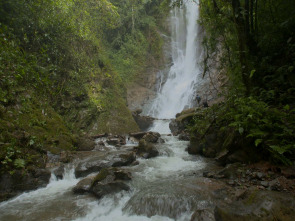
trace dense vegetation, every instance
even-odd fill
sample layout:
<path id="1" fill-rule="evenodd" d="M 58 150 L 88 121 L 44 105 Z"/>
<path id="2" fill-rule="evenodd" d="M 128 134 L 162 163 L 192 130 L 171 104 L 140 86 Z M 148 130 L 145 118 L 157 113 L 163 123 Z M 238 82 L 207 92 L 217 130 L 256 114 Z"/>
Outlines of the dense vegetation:
<path id="1" fill-rule="evenodd" d="M 228 77 L 224 92 L 225 98 L 224 103 L 212 107 L 207 110 L 203 117 L 197 116 L 191 130 L 195 137 L 198 133 L 202 137 L 208 131 L 208 127 L 214 127 L 223 135 L 223 139 L 233 133 L 250 143 L 250 148 L 255 148 L 258 153 L 263 153 L 266 160 L 287 164 L 291 164 L 295 155 L 295 112 L 294 108 L 295 92 L 295 2 L 291 0 L 280 0 L 276 1 L 268 0 L 200 0 L 201 17 L 200 22 L 206 33 L 204 41 L 205 56 L 204 63 L 204 75 L 216 68 L 217 63 L 219 72 L 225 73 Z"/>
<path id="2" fill-rule="evenodd" d="M 86 134 L 93 134 L 105 132 L 120 133 L 126 133 L 138 129 L 126 105 L 126 85 L 130 82 L 149 65 L 147 61 L 159 59 L 162 55 L 158 26 L 165 12 L 160 10 L 160 0 L 87 0 L 45 0 L 33 1 L 21 0 L 17 1 L 1 0 L 0 5 L 0 104 L 0 170 L 13 172 L 15 168 L 26 169 L 36 166 L 41 167 L 45 166 L 47 150 L 57 154 L 63 150 L 71 150 L 75 149 L 79 140 Z"/>

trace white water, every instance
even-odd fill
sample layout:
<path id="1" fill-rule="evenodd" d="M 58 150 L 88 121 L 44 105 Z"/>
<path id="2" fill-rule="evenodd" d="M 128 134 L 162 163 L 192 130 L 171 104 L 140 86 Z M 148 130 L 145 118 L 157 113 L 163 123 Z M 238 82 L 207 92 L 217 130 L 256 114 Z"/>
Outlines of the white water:
<path id="1" fill-rule="evenodd" d="M 171 49 L 172 65 L 170 68 L 167 79 L 164 85 L 161 87 L 159 92 L 147 115 L 149 115 L 159 119 L 165 119 L 174 118 L 176 113 L 181 112 L 186 107 L 190 107 L 192 103 L 194 95 L 194 86 L 197 84 L 198 78 L 201 72 L 200 68 L 198 64 L 201 59 L 201 51 L 199 46 L 200 42 L 198 38 L 198 33 L 199 33 L 197 21 L 199 14 L 198 1 L 186 0 L 188 1 L 184 1 L 184 6 L 180 9 L 176 7 L 171 13 L 171 26 L 172 30 L 171 37 Z"/>
<path id="2" fill-rule="evenodd" d="M 80 181 L 74 177 L 74 170 L 67 170 L 63 180 L 56 180 L 53 176 L 47 187 L 26 193 L 6 202 L 0 203 L 0 220 L 20 220 L 29 221 L 46 220 L 107 221 L 116 220 L 140 221 L 151 220 L 155 221 L 178 220 L 190 220 L 190 216 L 196 207 L 197 201 L 193 186 L 186 187 L 191 174 L 203 168 L 205 164 L 202 160 L 195 156 L 191 156 L 185 151 L 188 141 L 180 141 L 175 137 L 163 136 L 165 144 L 158 144 L 157 147 L 160 152 L 160 156 L 150 159 L 139 159 L 140 165 L 126 168 L 132 173 L 133 178 L 128 184 L 132 190 L 128 192 L 124 191 L 117 194 L 109 195 L 99 200 L 89 195 L 74 195 L 70 190 Z M 183 9 L 175 8 L 171 14 L 172 38 L 172 58 L 173 62 L 167 79 L 153 105 L 149 115 L 164 119 L 172 118 L 186 106 L 190 104 L 194 93 L 193 87 L 196 82 L 199 71 L 198 66 L 197 39 L 198 27 L 196 22 L 198 17 L 198 5 L 193 1 L 187 0 Z M 164 134 L 170 134 L 169 120 L 157 120 L 152 130 Z"/>

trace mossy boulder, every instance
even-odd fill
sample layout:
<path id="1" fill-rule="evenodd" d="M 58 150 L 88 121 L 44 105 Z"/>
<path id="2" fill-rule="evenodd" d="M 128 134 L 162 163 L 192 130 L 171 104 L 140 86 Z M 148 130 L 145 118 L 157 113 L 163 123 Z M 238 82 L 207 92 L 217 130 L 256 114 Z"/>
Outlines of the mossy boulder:
<path id="1" fill-rule="evenodd" d="M 153 143 L 148 142 L 144 139 L 142 139 L 139 141 L 139 145 L 136 149 L 136 154 L 146 159 L 158 156 L 159 155 L 159 151 L 158 151 Z"/>
<path id="2" fill-rule="evenodd" d="M 121 169 L 110 167 L 112 168 L 104 168 L 95 176 L 88 177 L 81 180 L 72 190 L 73 192 L 77 194 L 90 193 L 97 197 L 98 198 L 100 198 L 108 194 L 119 192 L 123 190 L 127 191 L 131 188 L 124 182 L 131 180 L 131 174 Z"/>

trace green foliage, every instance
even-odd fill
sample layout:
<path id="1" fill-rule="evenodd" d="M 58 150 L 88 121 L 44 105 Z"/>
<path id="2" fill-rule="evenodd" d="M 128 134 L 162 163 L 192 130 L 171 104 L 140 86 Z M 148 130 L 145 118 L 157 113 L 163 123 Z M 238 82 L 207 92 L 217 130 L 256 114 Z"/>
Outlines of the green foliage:
<path id="1" fill-rule="evenodd" d="M 2 0 L 0 4 L 0 112 L 0 170 L 10 170 L 26 168 L 33 166 L 44 167 L 46 151 L 50 151 L 57 154 L 63 150 L 74 150 L 75 137 L 82 133 L 114 132 L 126 133 L 138 129 L 126 105 L 126 84 L 134 80 L 135 76 L 146 68 L 147 62 L 155 58 L 161 58 L 161 43 L 157 24 L 165 14 L 160 9 L 161 0 L 126 0 L 122 1 L 114 0 L 64 0 L 16 1 Z"/>
<path id="2" fill-rule="evenodd" d="M 295 80 L 294 76 L 295 52 L 294 38 L 295 26 L 294 1 L 290 0 L 269 1 L 241 0 L 228 1 L 214 0 L 200 0 L 200 23 L 207 32 L 203 42 L 205 50 L 204 69 L 204 74 L 213 69 L 228 75 L 228 81 L 224 93 L 226 104 L 222 105 L 212 114 L 214 107 L 210 108 L 201 119 L 195 119 L 195 124 L 192 128 L 193 133 L 207 131 L 204 125 L 208 125 L 214 117 L 216 127 L 222 130 L 229 130 L 233 129 L 242 136 L 253 139 L 253 146 L 268 151 L 273 159 L 286 164 L 290 164 L 294 157 L 294 139 L 295 121 L 294 116 Z"/>

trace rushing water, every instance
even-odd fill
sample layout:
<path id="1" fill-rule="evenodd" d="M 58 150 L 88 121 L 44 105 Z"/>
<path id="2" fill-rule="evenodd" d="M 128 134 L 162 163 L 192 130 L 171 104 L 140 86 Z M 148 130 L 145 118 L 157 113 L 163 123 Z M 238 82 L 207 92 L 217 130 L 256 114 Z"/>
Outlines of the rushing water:
<path id="1" fill-rule="evenodd" d="M 194 95 L 194 90 L 201 72 L 200 66 L 198 64 L 202 56 L 202 50 L 200 50 L 200 39 L 197 21 L 199 14 L 197 1 L 188 0 L 184 2 L 183 8 L 174 8 L 171 14 L 171 27 L 172 31 L 171 36 L 171 51 L 172 65 L 169 70 L 166 82 L 159 88 L 159 92 L 155 100 L 147 114 L 156 118 L 165 119 L 174 118 L 176 113 L 181 112 L 186 106 L 189 107 L 192 103 Z"/>
<path id="2" fill-rule="evenodd" d="M 129 192 L 124 191 L 116 194 L 106 196 L 99 200 L 89 195 L 74 195 L 71 190 L 81 180 L 75 178 L 73 169 L 69 167 L 65 172 L 63 180 L 57 180 L 53 175 L 47 187 L 26 193 L 6 202 L 0 203 L 0 220 L 14 221 L 19 220 L 29 221 L 40 220 L 73 220 L 82 221 L 136 220 L 140 221 L 149 220 L 189 220 L 192 213 L 196 208 L 200 208 L 209 202 L 192 183 L 196 174 L 200 173 L 205 164 L 203 160 L 196 156 L 191 156 L 185 151 L 188 141 L 180 141 L 177 137 L 169 136 L 169 120 L 157 120 L 151 130 L 160 132 L 166 143 L 156 144 L 161 156 L 150 159 L 139 159 L 139 165 L 125 168 L 132 173 L 133 178 L 128 184 L 131 188 Z M 197 39 L 198 27 L 196 21 L 198 17 L 198 4 L 194 1 L 185 1 L 182 9 L 175 8 L 171 13 L 172 39 L 172 58 L 173 62 L 168 77 L 150 111 L 150 115 L 164 119 L 173 118 L 176 113 L 181 111 L 185 106 L 190 104 L 194 92 L 193 87 L 196 82 L 199 70 L 196 64 L 198 60 Z"/>

